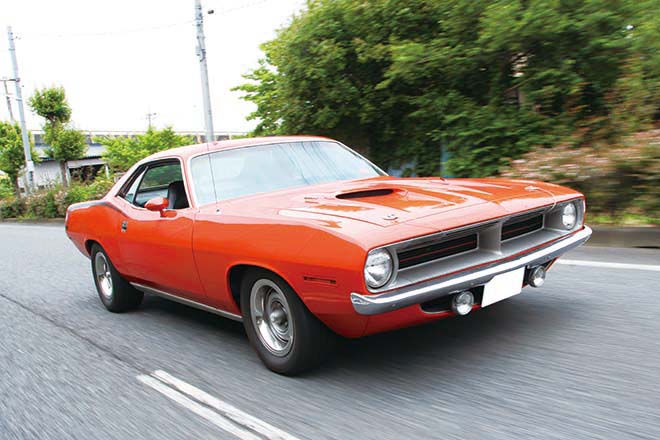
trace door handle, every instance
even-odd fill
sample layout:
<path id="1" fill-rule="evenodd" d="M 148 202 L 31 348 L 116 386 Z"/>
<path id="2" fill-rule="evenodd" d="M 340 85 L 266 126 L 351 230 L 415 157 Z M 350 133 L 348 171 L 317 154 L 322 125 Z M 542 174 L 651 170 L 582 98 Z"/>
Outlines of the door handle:
<path id="1" fill-rule="evenodd" d="M 128 221 L 122 221 L 121 226 L 121 231 L 122 233 L 126 232 L 128 225 Z"/>

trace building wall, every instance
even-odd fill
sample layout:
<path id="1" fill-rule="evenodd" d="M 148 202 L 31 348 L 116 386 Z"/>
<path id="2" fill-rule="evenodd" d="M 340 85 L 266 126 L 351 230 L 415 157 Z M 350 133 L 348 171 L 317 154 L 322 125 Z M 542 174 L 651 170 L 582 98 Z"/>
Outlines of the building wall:
<path id="1" fill-rule="evenodd" d="M 61 176 L 59 162 L 55 161 L 44 161 L 39 163 L 35 164 L 35 169 L 34 176 L 35 182 L 38 187 L 46 187 L 61 182 Z M 22 187 L 23 182 L 22 179 L 19 181 Z"/>

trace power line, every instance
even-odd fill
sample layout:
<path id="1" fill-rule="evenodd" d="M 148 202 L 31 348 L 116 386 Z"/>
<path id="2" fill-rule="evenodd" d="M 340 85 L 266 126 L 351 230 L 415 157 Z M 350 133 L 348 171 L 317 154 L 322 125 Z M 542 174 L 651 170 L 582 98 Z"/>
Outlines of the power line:
<path id="1" fill-rule="evenodd" d="M 70 38 L 88 38 L 109 36 L 126 35 L 130 34 L 162 30 L 187 25 L 194 24 L 196 20 L 188 20 L 186 21 L 178 22 L 160 25 L 119 30 L 96 32 L 68 33 L 23 33 L 14 35 L 15 40 L 25 39 L 29 40 L 33 39 Z M 268 2 L 273 0 L 260 0 L 235 7 L 216 11 L 221 18 L 233 12 L 251 8 Z"/>
<path id="2" fill-rule="evenodd" d="M 45 33 L 36 34 L 28 33 L 23 33 L 15 35 L 15 39 L 35 39 L 58 38 L 82 38 L 97 37 L 121 35 L 162 30 L 185 25 L 194 24 L 195 20 L 184 21 L 160 25 L 127 29 L 121 30 L 104 31 L 98 32 L 68 33 L 59 33 L 55 34 Z M 259 0 L 247 4 L 223 10 L 215 11 L 220 15 L 226 15 L 233 12 L 247 9 L 273 0 Z"/>
<path id="3" fill-rule="evenodd" d="M 260 0 L 258 1 L 252 2 L 244 5 L 231 8 L 223 10 L 217 11 L 219 15 L 225 15 L 231 12 L 237 11 L 250 8 L 267 2 L 272 0 Z"/>
<path id="4" fill-rule="evenodd" d="M 34 34 L 26 33 L 28 34 L 21 33 L 20 36 L 15 39 L 34 39 L 57 38 L 83 38 L 120 35 L 153 31 L 172 28 L 180 26 L 193 24 L 195 20 L 187 20 L 187 21 L 172 23 L 161 25 L 128 29 L 122 30 L 98 32 L 62 34 Z"/>

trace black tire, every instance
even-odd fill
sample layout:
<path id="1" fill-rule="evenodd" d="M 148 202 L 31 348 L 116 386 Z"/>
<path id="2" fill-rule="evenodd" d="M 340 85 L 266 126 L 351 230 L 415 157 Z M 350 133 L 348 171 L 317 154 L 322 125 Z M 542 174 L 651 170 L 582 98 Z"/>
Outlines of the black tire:
<path id="1" fill-rule="evenodd" d="M 291 287 L 280 277 L 268 271 L 259 269 L 254 269 L 247 272 L 241 281 L 240 298 L 241 309 L 244 326 L 250 342 L 262 361 L 270 370 L 285 375 L 294 375 L 318 366 L 329 353 L 334 345 L 336 335 L 315 317 L 306 307 Z M 258 329 L 254 319 L 251 303 L 253 297 L 260 298 L 259 288 L 265 283 L 264 290 L 276 286 L 280 289 L 271 290 L 279 296 L 274 302 L 281 300 L 280 292 L 284 297 L 289 309 L 285 314 L 287 322 L 287 331 L 290 323 L 292 337 L 288 348 L 277 354 L 273 352 L 274 348 L 265 341 L 263 330 Z M 262 315 L 272 317 L 274 313 L 268 314 Z M 262 319 L 261 323 L 265 323 L 267 319 Z"/>
<path id="2" fill-rule="evenodd" d="M 115 268 L 108 256 L 101 246 L 97 244 L 93 244 L 91 251 L 91 263 L 93 276 L 98 295 L 106 309 L 112 312 L 117 313 L 125 312 L 136 308 L 141 304 L 144 294 L 133 287 L 123 278 Z M 102 266 L 104 261 L 107 266 Z M 109 278 L 110 282 L 106 282 Z"/>

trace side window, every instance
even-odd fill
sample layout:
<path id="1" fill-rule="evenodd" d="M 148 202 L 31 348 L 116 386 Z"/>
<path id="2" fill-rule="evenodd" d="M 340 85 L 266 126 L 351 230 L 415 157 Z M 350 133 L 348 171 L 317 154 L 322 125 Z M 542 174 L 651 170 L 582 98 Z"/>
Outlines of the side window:
<path id="1" fill-rule="evenodd" d="M 168 163 L 161 165 L 157 165 L 149 167 L 139 187 L 138 192 L 140 192 L 165 187 L 175 181 L 183 181 L 180 164 L 178 163 Z"/>
<path id="2" fill-rule="evenodd" d="M 119 193 L 118 195 L 123 198 L 130 203 L 134 203 L 134 201 L 138 186 L 140 183 L 145 170 L 141 168 L 141 170 L 136 171 L 135 175 L 132 180 L 128 188 Z"/>
<path id="3" fill-rule="evenodd" d="M 189 206 L 182 175 L 180 162 L 176 161 L 153 165 L 148 167 L 145 172 L 132 183 L 125 196 L 126 200 L 137 206 L 142 207 L 151 199 L 155 197 L 163 197 L 169 199 L 169 209 L 183 209 Z"/>

